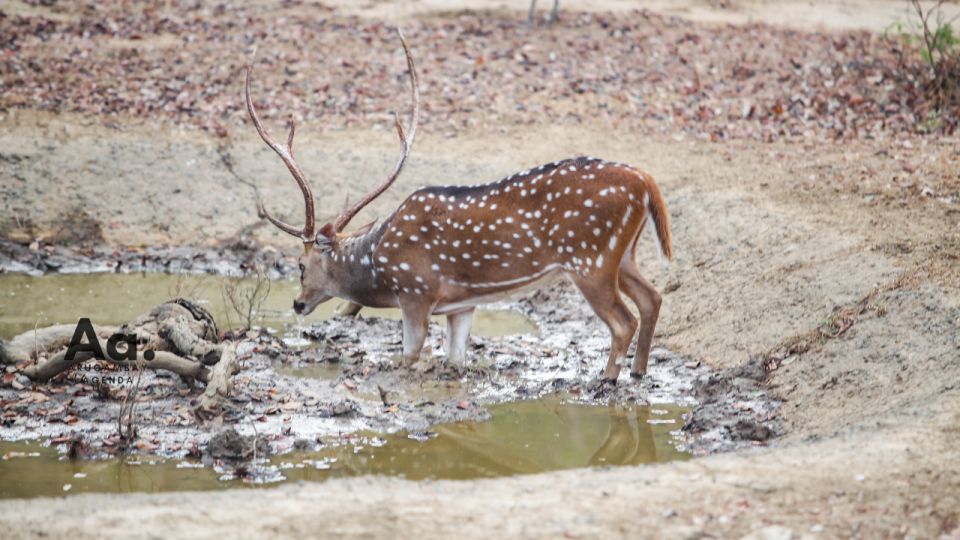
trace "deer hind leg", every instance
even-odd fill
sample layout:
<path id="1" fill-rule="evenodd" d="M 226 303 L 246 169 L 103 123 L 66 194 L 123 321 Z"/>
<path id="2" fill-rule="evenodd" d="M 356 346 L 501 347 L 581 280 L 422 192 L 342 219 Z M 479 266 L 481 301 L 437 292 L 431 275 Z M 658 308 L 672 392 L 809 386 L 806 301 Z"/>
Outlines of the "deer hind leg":
<path id="1" fill-rule="evenodd" d="M 418 360 L 428 333 L 429 317 L 432 311 L 432 306 L 420 301 L 401 298 L 400 307 L 402 316 L 403 338 L 403 357 L 405 365 L 411 365 Z"/>
<path id="2" fill-rule="evenodd" d="M 607 272 L 600 274 L 592 274 L 586 277 L 575 276 L 574 281 L 594 311 L 609 328 L 612 340 L 610 354 L 606 367 L 602 375 L 603 379 L 615 381 L 618 377 L 621 369 L 621 363 L 625 363 L 629 347 L 638 325 L 637 321 L 624 303 L 618 291 L 617 284 L 617 273 L 615 268 L 612 276 Z"/>
<path id="3" fill-rule="evenodd" d="M 450 362 L 455 362 L 466 363 L 466 358 L 467 343 L 469 338 L 474 309 L 472 308 L 467 310 L 447 315 L 447 357 Z"/>
<path id="4" fill-rule="evenodd" d="M 661 296 L 656 290 L 640 273 L 635 261 L 636 239 L 633 245 L 624 255 L 620 263 L 619 282 L 619 287 L 636 305 L 640 315 L 641 325 L 632 369 L 630 373 L 631 377 L 640 378 L 646 373 L 652 340 L 662 300 Z"/>

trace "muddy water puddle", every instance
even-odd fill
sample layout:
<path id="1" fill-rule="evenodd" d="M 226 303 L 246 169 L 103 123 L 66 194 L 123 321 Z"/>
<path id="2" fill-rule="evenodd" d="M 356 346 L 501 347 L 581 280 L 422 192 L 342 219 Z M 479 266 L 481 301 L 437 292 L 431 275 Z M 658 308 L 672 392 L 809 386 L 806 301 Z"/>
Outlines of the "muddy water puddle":
<path id="1" fill-rule="evenodd" d="M 221 328 L 240 325 L 238 317 L 230 311 L 222 293 L 226 281 L 239 281 L 239 286 L 252 286 L 253 280 L 197 275 L 96 273 L 92 274 L 52 274 L 38 277 L 18 274 L 0 275 L 0 339 L 7 339 L 36 327 L 75 322 L 82 317 L 89 317 L 94 323 L 106 325 L 122 324 L 138 316 L 158 304 L 178 296 L 193 298 L 201 303 L 211 312 Z M 296 319 L 290 307 L 299 290 L 299 284 L 292 281 L 274 281 L 255 324 L 278 331 L 296 334 Z M 480 336 L 491 337 L 525 333 L 537 334 L 537 327 L 523 315 L 510 310 L 478 310 L 474 318 L 473 333 Z M 331 301 L 318 307 L 316 311 L 306 318 L 305 324 L 332 316 L 339 302 Z M 399 311 L 394 309 L 365 309 L 362 316 L 400 319 Z"/>
<path id="2" fill-rule="evenodd" d="M 385 475 L 412 479 L 470 479 L 599 466 L 635 465 L 689 458 L 680 446 L 691 443 L 679 430 L 692 403 L 687 396 L 692 372 L 678 355 L 656 351 L 649 383 L 628 385 L 601 406 L 586 389 L 608 339 L 603 328 L 570 323 L 578 314 L 541 313 L 538 303 L 515 302 L 503 310 L 477 310 L 474 327 L 477 338 L 470 364 L 458 370 L 439 363 L 415 369 L 395 369 L 390 357 L 397 345 L 400 327 L 382 317 L 399 318 L 396 310 L 363 310 L 364 320 L 326 320 L 338 306 L 331 302 L 300 324 L 288 309 L 299 288 L 296 282 L 277 281 L 273 285 L 256 322 L 283 336 L 288 346 L 280 349 L 264 337 L 244 339 L 242 346 L 253 352 L 237 382 L 236 417 L 229 421 L 241 434 L 262 436 L 279 455 L 240 466 L 179 459 L 191 443 L 204 450 L 212 432 L 182 421 L 171 411 L 182 406 L 177 395 L 164 391 L 166 379 L 150 378 L 162 397 L 141 407 L 141 439 L 152 441 L 166 457 L 135 455 L 122 458 L 72 461 L 37 440 L 80 432 L 94 451 L 113 427 L 99 420 L 114 414 L 92 396 L 71 403 L 81 420 L 71 428 L 44 422 L 43 404 L 28 404 L 4 438 L 21 441 L 0 443 L 0 497 L 60 496 L 88 492 L 151 492 L 219 489 L 367 475 Z M 90 317 L 96 324 L 124 323 L 173 296 L 188 296 L 203 302 L 223 328 L 239 323 L 229 312 L 221 293 L 226 277 L 152 274 L 47 275 L 42 277 L 0 274 L 0 339 L 41 326 Z M 292 346 L 299 333 L 298 324 L 324 339 Z M 565 301 L 562 290 L 547 304 Z M 433 353 L 441 350 L 442 341 L 432 340 Z M 48 401 L 58 402 L 60 395 L 53 393 Z M 181 428 L 169 430 L 170 420 Z"/>
<path id="3" fill-rule="evenodd" d="M 307 363 L 292 365 L 277 361 L 271 364 L 272 369 L 278 373 L 285 376 L 324 380 L 329 380 L 337 378 L 342 373 L 342 366 L 337 362 L 323 362 L 311 364 Z"/>
<path id="4" fill-rule="evenodd" d="M 21 498 L 93 492 L 125 493 L 223 489 L 232 487 L 273 485 L 293 481 L 321 481 L 333 478 L 375 474 L 402 477 L 412 480 L 486 478 L 584 467 L 634 465 L 686 459 L 690 456 L 679 449 L 678 431 L 687 408 L 671 405 L 593 405 L 569 402 L 558 396 L 489 406 L 491 420 L 437 425 L 428 433 L 379 435 L 364 433 L 328 440 L 318 450 L 283 454 L 245 467 L 246 480 L 240 479 L 234 469 L 216 464 L 136 456 L 99 461 L 67 460 L 54 448 L 35 442 L 0 443 L 0 498 Z"/>

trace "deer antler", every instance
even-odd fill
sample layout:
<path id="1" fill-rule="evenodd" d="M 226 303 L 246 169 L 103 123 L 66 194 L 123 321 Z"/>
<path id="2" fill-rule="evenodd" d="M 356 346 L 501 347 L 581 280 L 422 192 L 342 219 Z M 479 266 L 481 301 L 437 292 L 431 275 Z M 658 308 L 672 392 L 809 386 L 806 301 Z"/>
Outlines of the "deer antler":
<path id="1" fill-rule="evenodd" d="M 391 174 L 382 182 L 352 206 L 340 214 L 335 221 L 333 228 L 334 232 L 341 232 L 349 223 L 351 219 L 367 205 L 374 200 L 392 185 L 401 173 L 415 138 L 420 112 L 420 97 L 417 76 L 412 55 L 401 30 L 397 29 L 397 32 L 405 53 L 411 82 L 413 100 L 409 133 L 405 133 L 398 114 L 394 113 L 395 124 L 401 144 L 401 155 Z"/>
<path id="2" fill-rule="evenodd" d="M 295 130 L 295 123 L 292 116 L 286 145 L 280 145 L 269 135 L 263 126 L 255 110 L 250 94 L 250 85 L 252 65 L 248 65 L 246 69 L 245 88 L 246 109 L 257 131 L 264 142 L 275 151 L 293 176 L 302 191 L 305 207 L 305 222 L 304 227 L 300 229 L 279 220 L 270 215 L 264 207 L 261 200 L 257 200 L 257 209 L 259 217 L 268 219 L 272 224 L 287 233 L 300 238 L 306 243 L 314 241 L 315 220 L 314 215 L 314 199 L 309 185 L 302 170 L 294 159 L 292 147 Z"/>

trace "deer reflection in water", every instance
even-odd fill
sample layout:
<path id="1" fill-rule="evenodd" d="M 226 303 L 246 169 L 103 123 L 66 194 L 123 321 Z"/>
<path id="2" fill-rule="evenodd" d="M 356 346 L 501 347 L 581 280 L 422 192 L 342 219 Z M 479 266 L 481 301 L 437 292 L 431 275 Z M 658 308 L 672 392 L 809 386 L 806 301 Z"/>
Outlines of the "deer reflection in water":
<path id="1" fill-rule="evenodd" d="M 597 406 L 562 402 L 558 397 L 504 404 L 491 407 L 492 418 L 488 422 L 452 424 L 436 428 L 437 436 L 423 443 L 400 437 L 389 438 L 384 446 L 357 453 L 345 449 L 338 463 L 343 476 L 364 473 L 403 475 L 410 479 L 437 478 L 462 479 L 536 473 L 554 470 L 598 466 L 614 466 L 661 462 L 684 458 L 686 454 L 678 450 L 672 431 L 679 428 L 684 408 L 674 405 L 619 405 Z"/>

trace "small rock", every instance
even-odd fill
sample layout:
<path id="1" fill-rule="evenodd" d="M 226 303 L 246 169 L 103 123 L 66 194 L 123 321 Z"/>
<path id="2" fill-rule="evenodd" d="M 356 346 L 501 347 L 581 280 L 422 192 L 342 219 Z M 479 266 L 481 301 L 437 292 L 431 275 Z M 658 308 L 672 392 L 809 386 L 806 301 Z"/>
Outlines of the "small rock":
<path id="1" fill-rule="evenodd" d="M 301 438 L 295 440 L 293 444 L 293 449 L 297 451 L 312 451 L 315 445 L 314 441 L 305 438 Z"/>
<path id="2" fill-rule="evenodd" d="M 233 427 L 227 427 L 212 437 L 208 443 L 206 450 L 208 455 L 215 459 L 246 460 L 253 458 L 255 448 L 259 457 L 269 455 L 271 450 L 268 442 L 264 439 L 251 436 L 241 436 Z M 256 447 L 253 445 L 256 438 Z"/>
<path id="3" fill-rule="evenodd" d="M 321 417 L 330 417 L 343 416 L 351 413 L 357 410 L 357 404 L 349 399 L 335 402 L 321 405 L 318 412 Z"/>
<path id="4" fill-rule="evenodd" d="M 752 419 L 740 419 L 731 429 L 731 433 L 734 437 L 742 440 L 761 441 L 765 441 L 771 438 L 775 435 L 772 429 Z"/>

